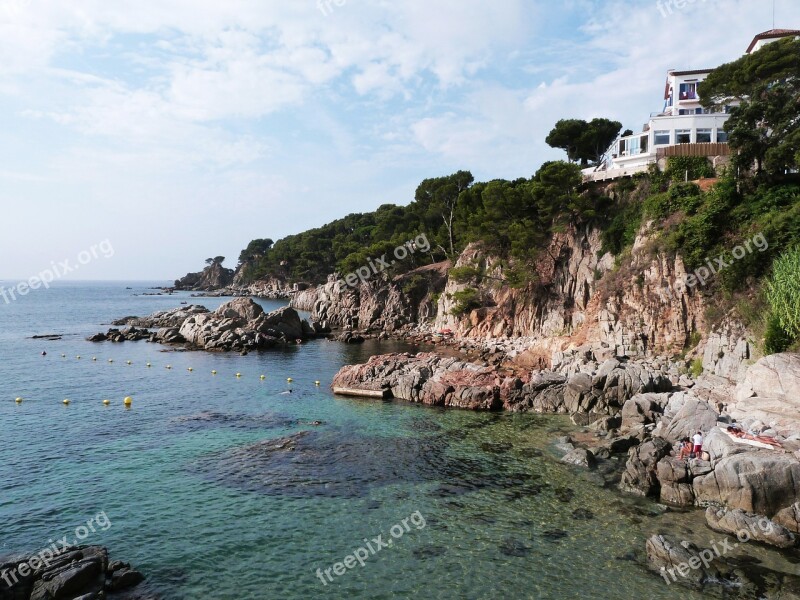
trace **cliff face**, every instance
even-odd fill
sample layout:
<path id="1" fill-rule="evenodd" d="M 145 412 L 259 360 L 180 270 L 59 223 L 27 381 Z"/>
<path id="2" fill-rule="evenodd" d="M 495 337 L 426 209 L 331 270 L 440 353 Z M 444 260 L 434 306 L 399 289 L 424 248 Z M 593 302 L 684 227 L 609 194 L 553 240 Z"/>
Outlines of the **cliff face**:
<path id="1" fill-rule="evenodd" d="M 450 262 L 445 262 L 419 268 L 389 281 L 382 280 L 378 277 L 351 287 L 339 280 L 336 274 L 330 276 L 327 284 L 298 292 L 291 300 L 291 307 L 312 312 L 312 319 L 328 327 L 358 330 L 376 330 L 392 332 L 409 326 L 432 321 L 436 312 L 435 297 L 445 288 Z"/>
<path id="2" fill-rule="evenodd" d="M 182 278 L 175 281 L 174 288 L 181 290 L 208 291 L 217 290 L 228 286 L 233 283 L 234 275 L 234 271 L 223 267 L 218 263 L 213 263 L 200 272 L 196 273 L 190 273 Z"/>
<path id="3" fill-rule="evenodd" d="M 369 282 L 352 289 L 332 278 L 326 285 L 299 293 L 292 302 L 294 307 L 312 311 L 315 318 L 331 326 L 351 329 L 395 331 L 413 325 L 429 330 L 450 330 L 460 338 L 485 339 L 524 338 L 526 351 L 546 357 L 545 365 L 555 353 L 586 346 L 613 356 L 674 355 L 696 345 L 700 333 L 706 332 L 705 311 L 712 298 L 706 298 L 701 288 L 688 288 L 681 283 L 687 273 L 681 257 L 669 257 L 650 251 L 650 233 L 646 225 L 640 232 L 631 251 L 620 257 L 602 253 L 600 233 L 594 228 L 571 229 L 556 235 L 536 260 L 534 282 L 517 290 L 506 283 L 507 272 L 496 257 L 486 254 L 478 244 L 467 247 L 457 261 L 455 267 L 471 267 L 477 274 L 470 280 L 458 282 L 447 276 L 449 265 L 443 264 L 422 268 L 390 282 Z M 742 327 L 730 321 L 703 340 L 697 351 L 707 371 L 734 380 L 743 373 L 743 364 L 756 354 Z M 468 289 L 482 306 L 454 315 L 460 301 L 458 293 Z"/>

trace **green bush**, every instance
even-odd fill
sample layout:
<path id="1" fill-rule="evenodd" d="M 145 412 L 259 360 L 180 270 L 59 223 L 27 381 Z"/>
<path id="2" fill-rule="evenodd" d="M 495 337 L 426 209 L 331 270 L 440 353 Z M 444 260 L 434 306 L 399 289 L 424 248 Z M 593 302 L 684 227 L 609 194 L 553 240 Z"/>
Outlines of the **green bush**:
<path id="1" fill-rule="evenodd" d="M 473 280 L 479 279 L 481 275 L 481 270 L 473 266 L 453 267 L 449 272 L 449 278 L 458 283 L 466 283 Z"/>
<path id="2" fill-rule="evenodd" d="M 473 288 L 466 288 L 463 290 L 452 293 L 452 299 L 456 302 L 450 312 L 455 316 L 459 316 L 482 306 L 479 292 Z"/>
<path id="3" fill-rule="evenodd" d="M 703 361 L 701 358 L 697 358 L 692 361 L 690 371 L 691 375 L 696 378 L 700 376 L 704 372 Z"/>
<path id="4" fill-rule="evenodd" d="M 685 181 L 688 171 L 688 180 L 690 181 L 702 178 L 708 178 L 716 176 L 714 170 L 707 157 L 670 157 L 667 161 L 667 167 L 665 173 L 671 181 Z"/>
<path id="5" fill-rule="evenodd" d="M 767 320 L 765 334 L 764 351 L 766 355 L 784 352 L 790 347 L 794 340 L 791 335 L 786 332 L 780 324 L 779 319 L 774 315 L 770 315 Z"/>
<path id="6" fill-rule="evenodd" d="M 793 340 L 800 336 L 800 245 L 780 256 L 774 261 L 772 277 L 766 282 L 765 290 L 767 299 L 770 306 L 773 317 L 778 326 Z M 778 339 L 777 332 L 774 339 Z"/>

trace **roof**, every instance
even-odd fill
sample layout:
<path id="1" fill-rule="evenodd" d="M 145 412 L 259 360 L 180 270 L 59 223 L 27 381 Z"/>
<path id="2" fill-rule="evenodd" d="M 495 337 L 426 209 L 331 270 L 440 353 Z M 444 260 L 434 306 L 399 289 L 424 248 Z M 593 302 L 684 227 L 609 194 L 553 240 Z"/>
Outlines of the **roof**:
<path id="1" fill-rule="evenodd" d="M 705 70 L 700 70 L 678 71 L 674 71 L 670 72 L 670 75 L 679 76 L 687 76 L 705 74 L 711 73 L 714 69 L 703 69 Z"/>
<path id="2" fill-rule="evenodd" d="M 746 52 L 747 54 L 751 53 L 753 49 L 759 41 L 770 39 L 775 39 L 792 36 L 800 36 L 800 30 L 778 29 L 773 29 L 756 35 L 748 48 Z"/>

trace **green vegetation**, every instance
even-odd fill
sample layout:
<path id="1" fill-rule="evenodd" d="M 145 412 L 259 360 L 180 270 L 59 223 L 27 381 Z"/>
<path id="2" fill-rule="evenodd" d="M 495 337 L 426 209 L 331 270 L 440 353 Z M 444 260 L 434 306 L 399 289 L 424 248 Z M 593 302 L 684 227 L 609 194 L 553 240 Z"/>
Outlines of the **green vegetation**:
<path id="1" fill-rule="evenodd" d="M 552 147 L 565 150 L 570 161 L 578 162 L 585 167 L 591 163 L 599 164 L 607 150 L 622 129 L 622 123 L 602 118 L 596 118 L 589 122 L 577 119 L 568 119 L 558 121 L 547 137 L 545 142 Z"/>
<path id="2" fill-rule="evenodd" d="M 455 301 L 450 313 L 455 316 L 460 316 L 474 309 L 480 308 L 482 304 L 479 291 L 473 288 L 466 288 L 463 290 L 452 293 L 452 299 Z"/>
<path id="3" fill-rule="evenodd" d="M 387 204 L 370 213 L 352 214 L 322 226 L 274 242 L 270 239 L 253 240 L 240 255 L 239 260 L 253 265 L 246 273 L 250 281 L 274 274 L 292 281 L 324 282 L 329 274 L 335 271 L 345 274 L 385 256 L 391 261 L 394 249 L 424 234 L 429 243 L 428 251 L 419 250 L 396 262 L 389 270 L 388 275 L 404 273 L 420 266 L 447 259 L 455 260 L 468 243 L 478 241 L 501 259 L 512 259 L 517 263 L 514 281 L 527 280 L 538 251 L 550 238 L 553 232 L 595 217 L 596 201 L 590 194 L 581 193 L 582 176 L 578 165 L 558 161 L 545 163 L 532 178 L 512 181 L 496 180 L 486 183 L 473 183 L 473 175 L 463 170 L 449 176 L 424 180 L 417 189 L 414 201 L 405 207 Z"/>
<path id="4" fill-rule="evenodd" d="M 790 37 L 767 45 L 759 51 L 717 68 L 700 86 L 700 95 L 706 108 L 719 110 L 737 100 L 741 104 L 731 110 L 731 117 L 724 127 L 729 134 L 729 143 L 735 151 L 734 160 L 736 166 L 746 171 L 755 163 L 757 174 L 779 175 L 798 166 L 800 146 L 800 120 L 797 115 L 800 97 L 800 41 Z"/>
<path id="5" fill-rule="evenodd" d="M 772 275 L 765 285 L 765 293 L 771 312 L 767 330 L 767 343 L 770 347 L 783 350 L 800 337 L 800 247 L 795 247 L 775 259 Z"/>
<path id="6" fill-rule="evenodd" d="M 696 378 L 700 376 L 704 372 L 703 361 L 701 358 L 697 358 L 692 361 L 690 371 L 691 375 Z"/>

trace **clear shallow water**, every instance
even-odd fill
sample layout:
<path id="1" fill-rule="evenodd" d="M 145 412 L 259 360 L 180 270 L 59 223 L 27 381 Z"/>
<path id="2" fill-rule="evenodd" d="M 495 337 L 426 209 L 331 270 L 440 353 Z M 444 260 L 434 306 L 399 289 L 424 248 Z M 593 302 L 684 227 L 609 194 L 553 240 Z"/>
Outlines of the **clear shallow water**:
<path id="1" fill-rule="evenodd" d="M 318 340 L 282 351 L 251 355 L 166 352 L 163 346 L 141 342 L 91 344 L 83 339 L 119 317 L 171 308 L 186 300 L 214 308 L 227 299 L 170 296 L 134 297 L 148 286 L 138 284 L 72 284 L 36 291 L 0 310 L 0 554 L 38 550 L 104 511 L 113 525 L 90 535 L 85 542 L 108 545 L 113 557 L 133 562 L 166 599 L 310 598 L 652 598 L 697 597 L 646 572 L 632 557 L 643 552 L 645 538 L 672 518 L 651 516 L 652 506 L 598 487 L 590 475 L 558 464 L 548 453 L 548 440 L 568 423 L 559 418 L 446 411 L 404 404 L 336 398 L 328 390 L 332 376 L 343 364 L 365 361 L 370 354 L 407 349 L 398 344 L 370 342 L 359 347 Z M 426 519 L 424 528 L 413 527 L 393 543 L 324 587 L 316 575 L 376 536 L 390 537 L 390 528 L 417 511 Z M 294 451 L 277 451 L 255 469 L 237 469 L 244 446 L 303 433 Z M 62 341 L 30 340 L 30 335 L 66 333 Z M 121 398 L 133 395 L 133 408 L 125 411 Z M 263 301 L 268 310 L 282 303 Z M 588 507 L 592 518 L 575 510 Z"/>

